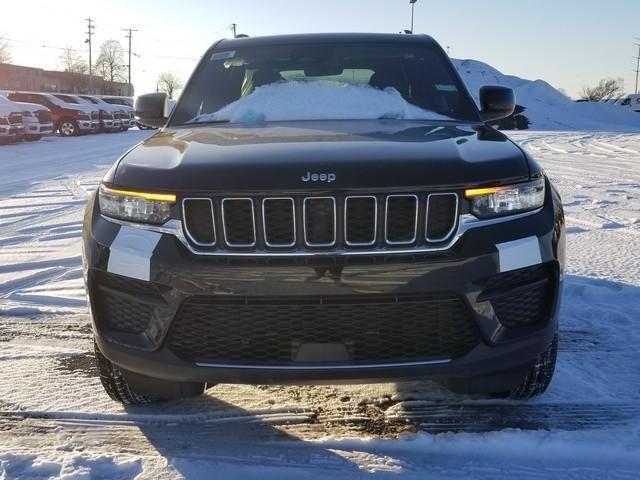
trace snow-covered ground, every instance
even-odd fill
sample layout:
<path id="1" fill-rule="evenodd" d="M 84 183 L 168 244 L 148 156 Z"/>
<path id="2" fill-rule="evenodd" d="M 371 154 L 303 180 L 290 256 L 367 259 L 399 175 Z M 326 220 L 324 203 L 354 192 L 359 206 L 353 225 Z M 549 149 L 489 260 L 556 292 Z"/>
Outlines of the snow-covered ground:
<path id="1" fill-rule="evenodd" d="M 103 391 L 92 364 L 91 341 L 81 277 L 80 252 L 81 215 L 86 198 L 108 166 L 122 152 L 151 133 L 133 132 L 66 139 L 58 138 L 0 148 L 0 478 L 217 478 L 240 479 L 360 478 L 429 478 L 638 478 L 640 470 L 640 233 L 640 134 L 517 132 L 512 135 L 540 161 L 562 193 L 568 219 L 568 273 L 561 316 L 561 341 L 557 373 L 547 394 L 528 403 L 455 396 L 428 382 L 354 386 L 295 387 L 219 385 L 200 398 L 146 408 L 125 408 L 110 401 Z"/>

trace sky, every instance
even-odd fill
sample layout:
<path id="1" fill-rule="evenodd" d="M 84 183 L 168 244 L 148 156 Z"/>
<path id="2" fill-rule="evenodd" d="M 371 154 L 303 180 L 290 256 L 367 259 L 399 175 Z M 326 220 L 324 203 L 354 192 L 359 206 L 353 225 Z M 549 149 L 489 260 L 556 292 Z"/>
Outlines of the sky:
<path id="1" fill-rule="evenodd" d="M 29 2 L 4 2 L 0 12 L 0 37 L 8 38 L 14 63 L 50 69 L 61 68 L 60 55 L 63 47 L 71 47 L 87 58 L 86 34 L 88 17 L 93 18 L 96 26 L 93 41 L 94 59 L 101 43 L 109 39 L 117 39 L 127 49 L 124 28 L 136 28 L 133 37 L 132 80 L 138 94 L 155 90 L 157 77 L 161 72 L 172 71 L 186 81 L 200 56 L 217 39 L 231 36 L 230 24 L 236 23 L 238 32 L 253 36 L 305 32 L 397 32 L 410 28 L 411 8 L 408 0 L 186 0 L 177 1 L 147 0 L 68 0 L 62 4 L 48 0 L 37 0 Z M 626 92 L 635 91 L 635 59 L 640 41 L 640 0 L 418 0 L 415 6 L 414 32 L 430 34 L 450 51 L 451 57 L 476 59 L 487 63 L 505 73 L 529 79 L 543 79 L 577 98 L 583 86 L 592 85 L 604 77 L 624 78 Z"/>

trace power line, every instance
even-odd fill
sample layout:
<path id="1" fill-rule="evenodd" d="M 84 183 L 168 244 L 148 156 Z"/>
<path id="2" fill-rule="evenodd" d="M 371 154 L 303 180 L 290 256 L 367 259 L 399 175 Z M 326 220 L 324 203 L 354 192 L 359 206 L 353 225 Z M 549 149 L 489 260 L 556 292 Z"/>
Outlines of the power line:
<path id="1" fill-rule="evenodd" d="M 130 85 L 132 84 L 131 79 L 131 66 L 132 44 L 132 33 L 134 32 L 138 32 L 139 30 L 138 30 L 130 28 L 126 29 L 121 29 L 124 31 L 129 33 L 125 36 L 128 40 L 128 84 Z"/>
<path id="2" fill-rule="evenodd" d="M 87 38 L 84 43 L 88 43 L 89 53 L 89 93 L 93 93 L 93 84 L 92 67 L 93 69 L 92 62 L 92 36 L 94 32 L 95 26 L 92 22 L 94 20 L 90 17 L 85 20 L 88 22 Z"/>
<path id="3" fill-rule="evenodd" d="M 3 37 L 11 43 L 16 42 L 37 47 L 49 49 L 64 50 L 70 50 L 76 52 L 85 52 L 85 49 L 64 47 L 51 45 L 43 44 L 21 40 L 16 39 L 7 37 Z M 170 59 L 177 60 L 181 60 L 196 61 L 200 58 L 196 57 L 188 57 L 176 56 L 162 55 L 151 53 L 144 52 L 134 53 L 132 50 L 132 55 L 137 56 L 145 56 L 149 57 Z"/>

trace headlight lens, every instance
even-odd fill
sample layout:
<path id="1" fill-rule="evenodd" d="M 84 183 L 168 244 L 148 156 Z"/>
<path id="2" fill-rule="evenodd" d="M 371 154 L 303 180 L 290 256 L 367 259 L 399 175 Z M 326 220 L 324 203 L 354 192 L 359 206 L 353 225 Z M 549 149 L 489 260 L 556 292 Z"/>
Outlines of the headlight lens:
<path id="1" fill-rule="evenodd" d="M 470 200 L 472 213 L 479 218 L 490 218 L 522 212 L 542 207 L 544 203 L 545 191 L 545 185 L 544 178 L 540 178 L 535 181 L 507 186 L 473 189 L 465 190 L 465 197 Z"/>
<path id="2" fill-rule="evenodd" d="M 176 201 L 176 196 L 172 194 L 164 194 L 137 192 L 114 189 L 101 185 L 99 189 L 99 203 L 101 212 L 107 216 L 124 220 L 155 224 L 164 224 L 170 217 L 171 211 L 171 207 Z"/>

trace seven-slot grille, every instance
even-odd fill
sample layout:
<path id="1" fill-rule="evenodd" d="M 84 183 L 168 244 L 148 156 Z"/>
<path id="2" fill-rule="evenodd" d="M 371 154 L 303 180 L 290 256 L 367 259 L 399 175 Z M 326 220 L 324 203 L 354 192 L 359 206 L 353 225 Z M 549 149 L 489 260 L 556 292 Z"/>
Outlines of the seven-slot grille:
<path id="1" fill-rule="evenodd" d="M 275 251 L 377 250 L 441 245 L 452 237 L 457 225 L 458 211 L 458 197 L 455 192 L 441 193 L 392 194 L 384 195 L 368 194 L 329 196 L 217 197 L 184 198 L 182 202 L 182 215 L 185 234 L 195 251 Z"/>

